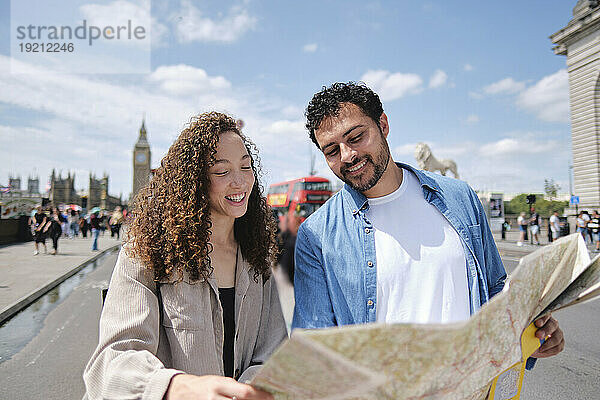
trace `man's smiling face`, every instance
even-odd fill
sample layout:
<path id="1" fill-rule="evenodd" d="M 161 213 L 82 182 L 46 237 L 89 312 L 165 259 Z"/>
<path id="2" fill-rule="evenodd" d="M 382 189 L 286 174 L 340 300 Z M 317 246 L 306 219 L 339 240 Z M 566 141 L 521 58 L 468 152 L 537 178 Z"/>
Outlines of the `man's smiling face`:
<path id="1" fill-rule="evenodd" d="M 379 126 L 357 106 L 351 103 L 342 103 L 337 116 L 326 117 L 315 131 L 315 137 L 323 153 L 330 168 L 337 177 L 358 191 L 363 192 L 367 191 L 377 184 L 385 171 L 390 158 L 390 153 L 386 138 L 389 131 L 385 114 L 381 117 Z"/>

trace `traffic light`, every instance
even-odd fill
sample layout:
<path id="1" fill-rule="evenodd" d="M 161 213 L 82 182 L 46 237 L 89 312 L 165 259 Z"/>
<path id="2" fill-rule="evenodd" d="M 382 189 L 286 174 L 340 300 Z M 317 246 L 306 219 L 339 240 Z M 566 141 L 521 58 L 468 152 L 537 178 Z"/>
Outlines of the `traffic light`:
<path id="1" fill-rule="evenodd" d="M 528 194 L 526 198 L 526 203 L 529 204 L 534 204 L 536 201 L 536 195 L 532 194 Z"/>

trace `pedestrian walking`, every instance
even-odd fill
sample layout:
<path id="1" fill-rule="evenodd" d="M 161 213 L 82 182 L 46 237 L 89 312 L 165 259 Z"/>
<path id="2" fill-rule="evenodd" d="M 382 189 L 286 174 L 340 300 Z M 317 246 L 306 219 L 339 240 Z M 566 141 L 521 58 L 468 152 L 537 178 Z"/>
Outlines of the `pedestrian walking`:
<path id="1" fill-rule="evenodd" d="M 108 221 L 107 217 L 104 211 L 100 211 L 99 216 L 99 227 L 101 235 L 104 236 L 106 229 L 107 229 Z"/>
<path id="2" fill-rule="evenodd" d="M 72 239 L 77 236 L 79 235 L 79 216 L 77 212 L 77 211 L 72 209 L 69 213 L 68 219 L 69 227 L 69 237 Z"/>
<path id="3" fill-rule="evenodd" d="M 528 224 L 528 222 L 525 217 L 527 217 L 526 216 L 525 212 L 521 212 L 518 218 L 517 219 L 517 223 L 519 226 L 519 238 L 517 244 L 517 246 L 523 246 L 523 243 L 526 237 L 526 233 Z"/>
<path id="4" fill-rule="evenodd" d="M 79 227 L 83 238 L 87 238 L 87 234 L 89 229 L 89 224 L 84 216 L 80 215 L 79 216 Z"/>
<path id="5" fill-rule="evenodd" d="M 120 232 L 123 221 L 123 213 L 120 206 L 117 206 L 114 211 L 109 220 L 109 224 L 111 232 L 111 237 L 112 239 L 115 235 L 118 241 L 120 238 Z"/>
<path id="6" fill-rule="evenodd" d="M 581 234 L 583 238 L 585 243 L 587 243 L 587 220 L 584 216 L 584 212 L 582 211 L 581 211 L 578 216 L 576 220 L 577 228 L 577 232 Z"/>
<path id="7" fill-rule="evenodd" d="M 552 241 L 556 240 L 560 235 L 560 229 L 558 213 L 557 211 L 554 211 L 552 216 L 550 217 L 549 221 L 549 225 L 551 232 L 552 237 Z"/>
<path id="8" fill-rule="evenodd" d="M 531 212 L 529 220 L 529 226 L 530 232 L 532 236 L 532 240 L 534 244 L 539 245 L 541 244 L 539 239 L 539 235 L 540 227 L 539 220 L 540 218 L 534 207 L 531 207 Z"/>
<path id="9" fill-rule="evenodd" d="M 97 251 L 98 249 L 98 239 L 100 232 L 100 223 L 99 212 L 97 211 L 90 216 L 90 220 L 91 232 L 93 239 L 92 247 L 92 251 Z"/>
<path id="10" fill-rule="evenodd" d="M 593 210 L 591 218 L 587 226 L 591 231 L 592 242 L 595 246 L 594 252 L 600 252 L 600 216 L 597 210 Z"/>
<path id="11" fill-rule="evenodd" d="M 588 226 L 589 221 L 590 223 L 591 217 L 588 211 L 584 209 L 582 217 L 584 219 L 586 227 L 585 234 L 585 236 L 589 239 L 589 243 L 592 244 L 593 244 L 593 238 L 592 240 L 591 230 Z"/>
<path id="12" fill-rule="evenodd" d="M 69 227 L 68 214 L 67 216 L 68 211 L 66 210 L 61 210 L 58 208 L 56 208 L 56 212 L 58 213 L 58 216 L 62 231 L 62 235 L 66 238 L 70 237 L 69 236 L 70 226 Z"/>
<path id="13" fill-rule="evenodd" d="M 295 247 L 298 229 L 300 225 L 300 217 L 294 210 L 284 216 L 286 220 L 285 226 L 286 230 L 282 237 L 282 250 L 280 262 L 280 265 L 285 273 L 290 283 L 293 285 L 294 281 L 295 257 Z"/>
<path id="14" fill-rule="evenodd" d="M 170 148 L 154 174 L 152 184 L 142 188 L 135 200 L 126 240 L 115 267 L 101 317 L 99 344 L 85 370 L 86 399 L 141 398 L 151 400 L 202 399 L 272 400 L 272 395 L 246 384 L 287 336 L 276 286 L 271 271 L 276 251 L 275 224 L 258 182 L 258 163 L 254 145 L 242 135 L 233 119 L 221 113 L 211 112 L 195 117 Z"/>
<path id="15" fill-rule="evenodd" d="M 50 254 L 55 255 L 58 253 L 58 242 L 62 234 L 62 228 L 59 217 L 60 213 L 57 208 L 53 208 L 52 212 L 44 229 L 45 234 L 52 240 L 53 249 Z"/>
<path id="16" fill-rule="evenodd" d="M 44 248 L 44 253 L 47 253 L 47 249 L 45 241 L 47 236 L 43 230 L 45 226 L 48 221 L 48 217 L 43 211 L 42 206 L 38 206 L 37 210 L 32 219 L 32 223 L 34 236 L 34 243 L 35 249 L 33 255 L 39 255 L 39 244 L 42 244 Z"/>

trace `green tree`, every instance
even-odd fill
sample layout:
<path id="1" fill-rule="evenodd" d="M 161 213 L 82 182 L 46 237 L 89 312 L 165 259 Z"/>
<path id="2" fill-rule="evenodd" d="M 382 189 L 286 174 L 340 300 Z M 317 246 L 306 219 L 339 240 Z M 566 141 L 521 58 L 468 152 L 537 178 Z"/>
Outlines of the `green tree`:
<path id="1" fill-rule="evenodd" d="M 546 194 L 550 200 L 556 199 L 557 195 L 557 194 L 560 189 L 560 185 L 556 184 L 553 179 L 545 179 L 544 182 L 544 189 Z"/>
<path id="2" fill-rule="evenodd" d="M 566 207 L 568 207 L 568 201 L 547 200 L 541 195 L 536 195 L 536 203 L 533 205 L 538 213 L 539 214 L 544 217 L 549 217 L 554 211 L 558 211 L 561 215 Z M 505 214 L 517 214 L 524 212 L 529 216 L 531 205 L 526 203 L 526 198 L 529 193 L 523 193 L 516 196 L 509 201 L 505 202 Z"/>

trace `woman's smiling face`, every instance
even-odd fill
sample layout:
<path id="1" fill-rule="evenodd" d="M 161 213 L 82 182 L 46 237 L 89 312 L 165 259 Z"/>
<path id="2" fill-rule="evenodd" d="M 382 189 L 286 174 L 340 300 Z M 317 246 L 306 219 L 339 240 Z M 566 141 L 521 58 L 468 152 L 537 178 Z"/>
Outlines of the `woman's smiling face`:
<path id="1" fill-rule="evenodd" d="M 255 182 L 255 179 L 251 164 L 251 158 L 240 136 L 231 130 L 220 134 L 214 164 L 209 170 L 210 188 L 208 192 L 211 215 L 219 215 L 238 218 L 245 214 L 248 206 L 248 200 Z"/>

